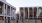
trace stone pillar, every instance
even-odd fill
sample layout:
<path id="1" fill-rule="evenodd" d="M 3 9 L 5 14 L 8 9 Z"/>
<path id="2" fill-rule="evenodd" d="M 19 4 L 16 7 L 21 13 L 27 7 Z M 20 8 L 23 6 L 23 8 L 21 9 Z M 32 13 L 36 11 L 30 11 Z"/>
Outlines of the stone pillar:
<path id="1" fill-rule="evenodd" d="M 34 6 L 32 9 L 33 15 L 33 20 L 34 18 Z"/>
<path id="2" fill-rule="evenodd" d="M 23 23 L 25 23 L 25 8 L 23 8 Z"/>
<path id="3" fill-rule="evenodd" d="M 28 20 L 29 18 L 29 7 L 28 9 Z"/>
<path id="4" fill-rule="evenodd" d="M 19 12 L 19 21 L 20 19 L 21 14 Z M 20 10 L 19 9 L 19 11 L 20 11 Z"/>
<path id="5" fill-rule="evenodd" d="M 38 6 L 37 9 L 37 20 L 38 18 L 38 14 L 39 16 L 38 11 Z"/>
<path id="6" fill-rule="evenodd" d="M 4 16 L 4 23 L 5 21 L 5 4 L 3 4 Z"/>
<path id="7" fill-rule="evenodd" d="M 25 19 L 25 8 L 23 8 L 23 19 Z"/>

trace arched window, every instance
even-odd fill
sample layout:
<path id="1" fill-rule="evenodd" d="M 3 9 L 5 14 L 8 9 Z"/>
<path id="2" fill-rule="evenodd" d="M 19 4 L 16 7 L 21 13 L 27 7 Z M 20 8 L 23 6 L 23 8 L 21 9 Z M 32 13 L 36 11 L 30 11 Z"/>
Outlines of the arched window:
<path id="1" fill-rule="evenodd" d="M 38 16 L 41 20 L 42 18 L 42 7 L 39 7 L 38 10 L 39 15 Z"/>
<path id="2" fill-rule="evenodd" d="M 23 8 L 20 8 L 20 19 L 23 19 Z"/>
<path id="3" fill-rule="evenodd" d="M 37 11 L 37 7 L 34 7 L 34 17 L 36 17 Z"/>
<path id="4" fill-rule="evenodd" d="M 28 19 L 28 8 L 25 8 L 25 19 Z"/>
<path id="5" fill-rule="evenodd" d="M 32 17 L 33 15 L 32 11 L 33 13 L 32 8 L 33 7 L 30 7 L 29 10 L 29 16 Z"/>

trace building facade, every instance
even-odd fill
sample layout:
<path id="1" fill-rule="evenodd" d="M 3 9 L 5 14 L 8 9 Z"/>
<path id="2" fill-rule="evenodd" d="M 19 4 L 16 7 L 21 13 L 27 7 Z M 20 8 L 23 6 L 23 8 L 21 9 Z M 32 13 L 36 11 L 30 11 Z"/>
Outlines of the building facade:
<path id="1" fill-rule="evenodd" d="M 19 18 L 21 23 L 21 19 L 22 21 L 22 23 L 24 22 L 25 23 L 42 23 L 42 7 L 38 7 L 40 6 L 36 7 L 20 7 L 20 13 Z"/>
<path id="2" fill-rule="evenodd" d="M 3 23 L 5 22 L 5 23 L 11 23 L 11 21 L 10 20 L 13 20 L 17 18 L 14 18 L 14 15 L 16 15 L 14 13 L 16 9 L 15 7 L 6 2 L 6 0 L 0 0 L 0 23 L 3 21 Z M 8 20 L 8 22 L 6 22 Z M 4 21 L 3 20 L 4 20 Z"/>

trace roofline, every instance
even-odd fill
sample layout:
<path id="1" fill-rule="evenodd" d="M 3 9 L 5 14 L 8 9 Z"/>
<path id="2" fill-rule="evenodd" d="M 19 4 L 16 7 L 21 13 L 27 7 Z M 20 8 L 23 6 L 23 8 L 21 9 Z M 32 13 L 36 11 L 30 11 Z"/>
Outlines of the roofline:
<path id="1" fill-rule="evenodd" d="M 13 7 L 14 9 L 15 7 L 6 2 L 2 1 L 0 1 L 1 2 L 8 5 L 9 6 Z"/>
<path id="2" fill-rule="evenodd" d="M 26 8 L 32 7 L 42 7 L 42 6 L 29 6 Z M 19 7 L 21 8 L 25 8 L 26 7 Z"/>

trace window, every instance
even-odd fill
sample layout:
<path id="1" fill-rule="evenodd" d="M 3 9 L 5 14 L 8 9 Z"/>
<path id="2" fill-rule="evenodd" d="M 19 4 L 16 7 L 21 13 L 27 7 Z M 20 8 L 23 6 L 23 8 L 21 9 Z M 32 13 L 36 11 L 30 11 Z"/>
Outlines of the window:
<path id="1" fill-rule="evenodd" d="M 10 17 L 8 17 L 8 20 L 10 20 Z"/>
<path id="2" fill-rule="evenodd" d="M 29 9 L 29 18 L 32 19 L 33 19 L 33 10 L 31 6 Z"/>
<path id="3" fill-rule="evenodd" d="M 23 19 L 23 8 L 20 8 L 20 16 L 21 14 L 20 18 Z"/>
<path id="4" fill-rule="evenodd" d="M 39 17 L 42 17 L 42 7 L 39 7 L 38 9 Z"/>
<path id="5" fill-rule="evenodd" d="M 14 20 L 14 17 L 11 17 L 11 20 Z"/>
<path id="6" fill-rule="evenodd" d="M 39 19 L 42 19 L 42 7 L 39 7 L 38 10 L 39 16 L 38 14 Z"/>
<path id="7" fill-rule="evenodd" d="M 10 6 L 8 6 L 7 11 L 7 15 L 10 15 Z"/>
<path id="8" fill-rule="evenodd" d="M 37 12 L 37 8 L 35 6 L 34 8 L 34 17 L 36 17 Z"/>
<path id="9" fill-rule="evenodd" d="M 25 8 L 25 19 L 28 19 L 28 8 Z"/>
<path id="10" fill-rule="evenodd" d="M 29 10 L 29 16 L 32 17 L 33 15 L 32 7 L 30 7 Z"/>

